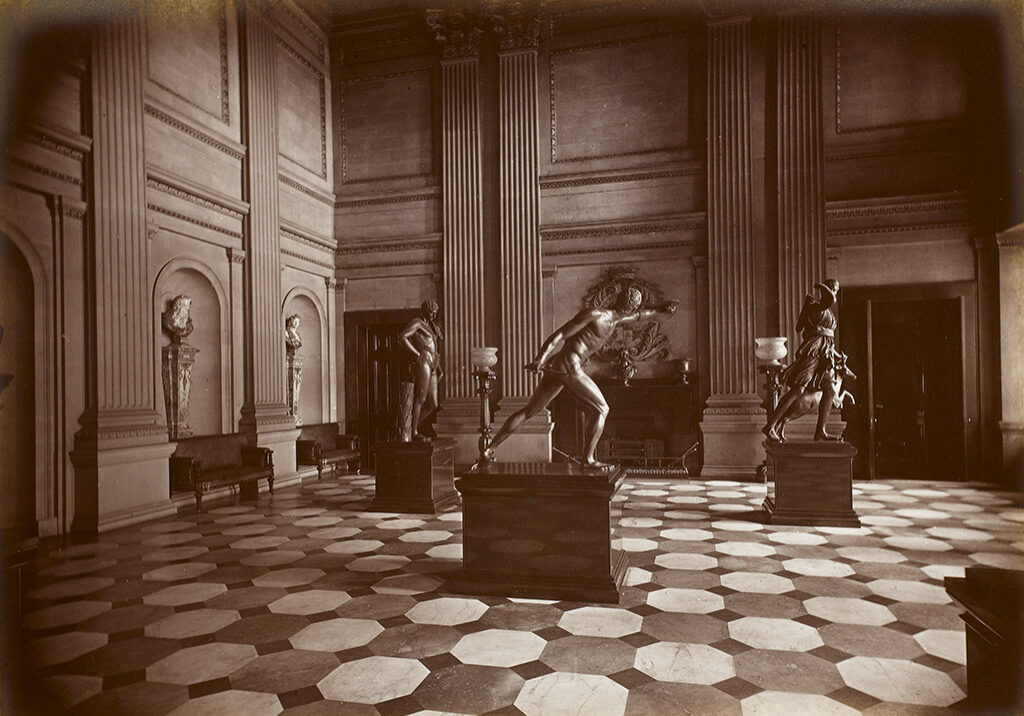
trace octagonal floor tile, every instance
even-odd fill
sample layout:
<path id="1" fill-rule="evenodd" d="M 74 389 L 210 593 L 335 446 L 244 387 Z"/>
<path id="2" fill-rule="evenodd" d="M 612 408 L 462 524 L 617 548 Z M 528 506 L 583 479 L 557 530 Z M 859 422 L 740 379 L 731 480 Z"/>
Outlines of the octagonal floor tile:
<path id="1" fill-rule="evenodd" d="M 240 564 L 246 566 L 269 567 L 275 567 L 292 563 L 305 557 L 305 553 L 297 550 L 271 550 L 248 555 L 240 560 Z"/>
<path id="2" fill-rule="evenodd" d="M 168 565 L 151 570 L 142 575 L 143 580 L 171 582 L 182 581 L 188 579 L 192 579 L 217 569 L 217 564 L 202 562 L 190 562 Z"/>
<path id="3" fill-rule="evenodd" d="M 339 664 L 338 658 L 332 653 L 292 649 L 264 655 L 252 660 L 231 674 L 230 681 L 232 687 L 243 690 L 282 694 L 313 686 L 333 671 Z"/>
<path id="4" fill-rule="evenodd" d="M 824 559 L 809 559 L 795 558 L 783 561 L 783 567 L 789 571 L 808 576 L 829 577 L 845 577 L 853 575 L 854 571 L 849 565 Z"/>
<path id="5" fill-rule="evenodd" d="M 647 600 L 649 605 L 664 611 L 703 614 L 714 612 L 724 608 L 724 601 L 722 596 L 708 591 L 692 589 L 665 588 L 649 593 Z"/>
<path id="6" fill-rule="evenodd" d="M 824 625 L 817 630 L 826 645 L 854 656 L 869 656 L 913 660 L 925 652 L 912 636 L 892 629 L 878 626 L 868 626 L 860 624 L 847 624 L 834 623 Z"/>
<path id="7" fill-rule="evenodd" d="M 113 578 L 103 577 L 84 577 L 79 579 L 63 580 L 32 590 L 27 593 L 28 598 L 38 600 L 65 599 L 72 597 L 80 597 L 110 586 L 116 582 Z"/>
<path id="8" fill-rule="evenodd" d="M 629 690 L 625 716 L 666 716 L 680 714 L 704 714 L 718 716 L 741 716 L 740 701 L 712 686 L 708 686 L 667 682 L 651 682 Z"/>
<path id="9" fill-rule="evenodd" d="M 434 546 L 426 551 L 426 556 L 436 559 L 459 560 L 463 559 L 463 547 L 461 543 L 447 544 Z"/>
<path id="10" fill-rule="evenodd" d="M 838 554 L 846 558 L 861 562 L 901 563 L 906 561 L 906 557 L 898 551 L 873 547 L 848 546 L 850 547 L 841 547 L 837 549 Z"/>
<path id="11" fill-rule="evenodd" d="M 376 621 L 361 619 L 337 618 L 308 625 L 290 637 L 289 641 L 296 649 L 335 652 L 366 644 L 384 630 Z"/>
<path id="12" fill-rule="evenodd" d="M 731 638 L 758 649 L 776 649 L 801 652 L 812 650 L 824 644 L 816 629 L 807 625 L 787 619 L 756 617 L 744 617 L 727 624 Z"/>
<path id="13" fill-rule="evenodd" d="M 647 517 L 625 517 L 619 520 L 620 527 L 637 528 L 655 528 L 659 527 L 663 524 L 663 520 Z"/>
<path id="14" fill-rule="evenodd" d="M 487 610 L 487 606 L 477 599 L 449 597 L 441 597 L 418 604 L 407 612 L 407 617 L 413 622 L 423 624 L 452 625 L 466 623 L 480 618 Z"/>
<path id="15" fill-rule="evenodd" d="M 72 625 L 92 618 L 111 610 L 112 605 L 108 602 L 84 600 L 63 603 L 48 607 L 32 612 L 24 617 L 22 623 L 25 628 L 34 631 L 52 629 Z"/>
<path id="16" fill-rule="evenodd" d="M 653 550 L 658 547 L 658 543 L 652 540 L 644 538 L 621 538 L 621 549 L 628 552 L 644 552 Z"/>
<path id="17" fill-rule="evenodd" d="M 300 630 L 309 625 L 309 619 L 298 615 L 265 613 L 248 616 L 217 632 L 216 637 L 217 641 L 258 645 L 267 644 L 271 642 L 286 640 Z"/>
<path id="18" fill-rule="evenodd" d="M 259 536 L 249 537 L 230 543 L 229 548 L 240 550 L 244 549 L 249 550 L 256 550 L 273 548 L 289 542 L 289 538 L 284 536 L 263 535 Z"/>
<path id="19" fill-rule="evenodd" d="M 941 540 L 931 538 L 901 535 L 883 537 L 883 541 L 893 547 L 901 550 L 938 551 L 948 551 L 953 549 L 953 546 Z"/>
<path id="20" fill-rule="evenodd" d="M 788 545 L 811 546 L 823 545 L 827 543 L 827 539 L 820 535 L 809 532 L 777 532 L 768 535 L 768 539 L 772 542 Z"/>
<path id="21" fill-rule="evenodd" d="M 289 594 L 276 600 L 268 605 L 269 611 L 277 613 L 306 615 L 333 610 L 350 599 L 348 594 L 340 591 L 312 589 L 306 591 Z"/>
<path id="22" fill-rule="evenodd" d="M 669 552 L 671 553 L 660 554 L 655 557 L 655 564 L 669 569 L 680 570 L 703 570 L 712 569 L 718 566 L 718 560 L 716 557 L 702 554 Z"/>
<path id="23" fill-rule="evenodd" d="M 713 533 L 707 530 L 687 528 L 671 528 L 669 529 L 664 529 L 660 531 L 660 536 L 664 539 L 676 541 L 702 541 L 712 539 Z"/>
<path id="24" fill-rule="evenodd" d="M 393 595 L 412 595 L 421 594 L 433 591 L 441 586 L 441 580 L 423 575 L 402 574 L 385 578 L 373 585 L 372 590 L 378 594 Z"/>
<path id="25" fill-rule="evenodd" d="M 228 676 L 258 656 L 254 647 L 250 645 L 219 643 L 214 642 L 177 651 L 146 668 L 146 681 L 187 685 Z"/>
<path id="26" fill-rule="evenodd" d="M 442 542 L 452 537 L 452 533 L 444 530 L 416 530 L 418 531 L 408 532 L 400 535 L 398 539 L 403 542 L 424 543 Z"/>
<path id="27" fill-rule="evenodd" d="M 804 606 L 808 613 L 831 622 L 879 626 L 893 622 L 896 618 L 889 609 L 882 605 L 856 598 L 827 597 L 815 597 L 805 601 Z"/>
<path id="28" fill-rule="evenodd" d="M 514 705 L 527 716 L 550 716 L 554 714 L 591 714 L 605 716 L 618 716 L 624 713 L 628 692 L 623 686 L 603 676 L 586 674 L 570 674 L 556 672 L 528 680 L 515 699 Z"/>
<path id="29" fill-rule="evenodd" d="M 792 580 L 776 575 L 767 573 L 734 572 L 720 575 L 721 585 L 740 592 L 770 594 L 781 594 L 793 590 L 794 586 Z"/>
<path id="30" fill-rule="evenodd" d="M 31 662 L 39 667 L 47 667 L 67 662 L 97 649 L 107 644 L 109 638 L 107 634 L 93 632 L 73 631 L 34 640 L 29 645 L 28 650 Z"/>
<path id="31" fill-rule="evenodd" d="M 774 691 L 764 691 L 741 700 L 743 716 L 776 716 L 781 713 L 790 716 L 858 716 L 861 712 L 821 694 L 805 694 Z"/>
<path id="32" fill-rule="evenodd" d="M 226 585 L 215 583 L 194 582 L 166 587 L 143 597 L 143 604 L 167 606 L 179 606 L 204 602 L 217 596 L 227 591 Z"/>
<path id="33" fill-rule="evenodd" d="M 462 635 L 455 627 L 430 624 L 408 624 L 390 628 L 368 643 L 368 648 L 376 655 L 417 659 L 449 653 L 454 645 L 461 639 Z"/>
<path id="34" fill-rule="evenodd" d="M 642 617 L 626 610 L 613 608 L 588 606 L 570 610 L 564 613 L 558 623 L 559 627 L 577 636 L 619 637 L 639 631 L 642 626 Z"/>
<path id="35" fill-rule="evenodd" d="M 150 552 L 141 557 L 141 561 L 168 562 L 173 562 L 192 559 L 208 552 L 208 548 L 204 546 L 180 546 L 178 547 L 171 547 Z"/>
<path id="36" fill-rule="evenodd" d="M 45 690 L 51 710 L 61 709 L 68 710 L 73 706 L 101 692 L 103 683 L 103 678 L 68 674 L 59 674 L 54 676 L 46 678 L 41 681 L 42 686 Z"/>
<path id="37" fill-rule="evenodd" d="M 409 558 L 401 555 L 373 555 L 371 556 L 359 557 L 346 564 L 346 567 L 350 570 L 365 572 L 383 572 L 400 569 L 410 562 Z"/>
<path id="38" fill-rule="evenodd" d="M 425 525 L 425 520 L 416 518 L 400 518 L 385 520 L 377 523 L 376 527 L 380 529 L 399 530 L 413 530 L 421 528 Z"/>
<path id="39" fill-rule="evenodd" d="M 945 604 L 951 602 L 951 599 L 943 587 L 914 581 L 883 579 L 879 579 L 866 584 L 874 593 L 902 603 L 915 602 L 937 604 Z"/>
<path id="40" fill-rule="evenodd" d="M 634 663 L 635 668 L 660 681 L 709 685 L 736 676 L 733 664 L 733 657 L 709 645 L 682 643 L 660 642 L 642 647 L 637 650 Z"/>
<path id="41" fill-rule="evenodd" d="M 529 632 L 501 629 L 489 629 L 464 636 L 451 650 L 452 655 L 464 663 L 486 666 L 509 667 L 535 660 L 539 658 L 547 642 L 535 634 Z"/>
<path id="42" fill-rule="evenodd" d="M 981 542 L 988 541 L 993 539 L 993 535 L 981 530 L 957 527 L 929 527 L 925 531 L 930 535 L 941 540 L 957 540 Z"/>
<path id="43" fill-rule="evenodd" d="M 759 649 L 752 649 L 735 655 L 733 661 L 737 676 L 763 689 L 789 692 L 827 694 L 843 687 L 844 683 L 836 665 L 809 653 Z"/>
<path id="44" fill-rule="evenodd" d="M 286 588 L 308 584 L 324 576 L 325 572 L 319 569 L 313 569 L 291 568 L 292 569 L 275 570 L 259 576 L 252 580 L 253 585 L 259 587 L 275 587 Z"/>
<path id="45" fill-rule="evenodd" d="M 854 657 L 838 664 L 838 668 L 847 685 L 884 701 L 942 707 L 948 707 L 964 698 L 964 694 L 949 676 L 936 670 L 908 661 L 871 657 Z"/>
<path id="46" fill-rule="evenodd" d="M 539 659 L 556 671 L 562 672 L 600 674 L 609 675 L 628 669 L 633 666 L 635 658 L 635 648 L 617 639 L 580 636 L 568 636 L 547 643 Z"/>
<path id="47" fill-rule="evenodd" d="M 380 656 L 373 656 L 340 665 L 318 683 L 318 688 L 326 699 L 337 701 L 374 704 L 398 698 L 412 693 L 429 674 L 429 670 L 417 660 Z"/>
<path id="48" fill-rule="evenodd" d="M 939 657 L 957 664 L 966 665 L 967 661 L 966 652 L 966 638 L 963 631 L 945 630 L 938 630 L 930 629 L 913 635 L 914 640 L 930 655 Z"/>
<path id="49" fill-rule="evenodd" d="M 436 709 L 416 712 L 422 716 L 458 716 L 462 714 L 480 714 L 492 712 L 511 705 L 525 682 L 518 674 L 508 669 L 474 665 L 456 664 L 431 673 L 414 693 L 414 698 L 425 707 Z"/>
<path id="50" fill-rule="evenodd" d="M 338 527 L 336 526 L 327 528 L 315 530 L 309 533 L 309 537 L 315 539 L 322 539 L 341 540 L 358 534 L 361 530 L 355 527 Z"/>
<path id="51" fill-rule="evenodd" d="M 215 632 L 239 620 L 239 612 L 231 610 L 205 609 L 197 609 L 174 614 L 146 626 L 144 630 L 145 636 L 172 639 L 182 639 Z"/>
<path id="52" fill-rule="evenodd" d="M 721 553 L 733 556 L 750 557 L 766 557 L 776 553 L 776 548 L 770 545 L 756 542 L 724 542 L 716 545 L 716 550 Z"/>
<path id="53" fill-rule="evenodd" d="M 659 612 L 644 617 L 642 631 L 660 641 L 710 644 L 728 637 L 727 624 L 723 621 L 707 615 L 664 612 Z"/>
<path id="54" fill-rule="evenodd" d="M 228 690 L 191 699 L 186 703 L 172 711 L 168 716 L 216 716 L 234 713 L 249 716 L 275 716 L 284 709 L 276 694 L 236 690 Z"/>

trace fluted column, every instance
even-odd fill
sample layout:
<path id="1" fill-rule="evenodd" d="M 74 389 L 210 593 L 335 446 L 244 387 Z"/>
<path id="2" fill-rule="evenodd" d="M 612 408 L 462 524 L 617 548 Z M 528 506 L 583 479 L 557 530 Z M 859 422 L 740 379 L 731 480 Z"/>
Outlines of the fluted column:
<path id="1" fill-rule="evenodd" d="M 753 352 L 755 328 L 755 282 L 751 112 L 764 110 L 751 107 L 750 68 L 750 19 L 745 17 L 708 21 L 708 274 L 710 341 L 710 393 L 701 426 L 704 434 L 704 475 L 753 476 L 763 457 L 760 445 L 764 414 L 757 392 L 755 359 Z"/>
<path id="2" fill-rule="evenodd" d="M 76 468 L 75 530 L 91 532 L 104 528 L 123 514 L 168 500 L 167 457 L 172 449 L 157 406 L 155 371 L 155 332 L 148 268 L 148 239 L 146 227 L 143 95 L 144 73 L 143 54 L 144 28 L 137 12 L 129 12 L 117 21 L 96 29 L 91 41 L 92 169 L 90 185 L 91 228 L 86 255 L 86 364 L 87 402 L 72 457 Z"/>
<path id="3" fill-rule="evenodd" d="M 274 449 L 275 472 L 294 472 L 294 417 L 289 414 L 286 399 L 286 366 L 284 324 L 281 309 L 280 217 L 279 212 L 276 72 L 276 43 L 273 28 L 252 4 L 243 13 L 241 45 L 243 56 L 243 140 L 247 145 L 243 179 L 245 198 L 251 205 L 245 228 L 246 261 L 244 265 L 243 295 L 245 360 L 244 365 L 244 397 L 239 430 L 248 434 L 259 444 Z"/>
<path id="4" fill-rule="evenodd" d="M 435 424 L 438 434 L 456 440 L 455 461 L 460 464 L 473 462 L 479 421 L 478 404 L 471 375 L 470 349 L 484 344 L 483 228 L 481 142 L 479 83 L 479 41 L 482 31 L 478 19 L 459 11 L 428 11 L 427 19 L 441 46 L 442 95 L 443 259 L 444 280 L 443 313 L 446 329 L 444 348 L 445 400 Z"/>
<path id="5" fill-rule="evenodd" d="M 777 68 L 778 86 L 777 157 L 778 187 L 778 278 L 780 334 L 788 337 L 791 348 L 799 345 L 796 325 L 803 299 L 815 283 L 823 281 L 826 276 L 824 174 L 821 83 L 822 69 L 822 52 L 819 22 L 805 16 L 791 15 L 781 17 L 779 22 Z"/>
<path id="6" fill-rule="evenodd" d="M 1024 369 L 1019 358 L 1024 352 L 1024 322 L 1020 318 L 1024 313 L 1024 288 L 1020 279 L 1024 272 L 1024 224 L 1018 224 L 997 235 L 999 283 L 1000 349 L 1001 420 L 999 424 L 1002 440 L 1003 483 L 1005 488 L 1017 491 L 1024 490 Z"/>
<path id="7" fill-rule="evenodd" d="M 536 374 L 524 370 L 524 366 L 531 361 L 545 337 L 542 332 L 542 255 L 539 228 L 539 180 L 537 84 L 537 50 L 540 22 L 537 3 L 523 3 L 516 0 L 492 15 L 492 23 L 500 38 L 499 63 L 499 151 L 501 276 L 502 396 L 496 422 L 500 424 L 513 412 L 524 406 L 538 381 Z M 550 461 L 552 426 L 549 413 L 544 411 L 520 427 L 501 450 L 504 460 Z"/>

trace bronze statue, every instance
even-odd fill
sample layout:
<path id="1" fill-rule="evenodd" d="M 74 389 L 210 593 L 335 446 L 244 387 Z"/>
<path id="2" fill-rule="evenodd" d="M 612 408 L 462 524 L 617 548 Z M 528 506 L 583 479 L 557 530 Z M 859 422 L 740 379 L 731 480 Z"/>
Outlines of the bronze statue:
<path id="1" fill-rule="evenodd" d="M 437 318 L 439 307 L 437 301 L 429 300 L 421 305 L 421 315 L 414 318 L 408 323 L 399 335 L 400 344 L 413 355 L 408 367 L 412 378 L 413 388 L 413 396 L 411 414 L 412 440 L 429 440 L 419 432 L 420 424 L 425 416 L 438 405 L 438 382 L 443 376 L 439 351 L 439 344 L 443 339 L 442 327 Z"/>
<path id="2" fill-rule="evenodd" d="M 615 308 L 585 308 L 545 340 L 536 358 L 524 367 L 528 370 L 541 373 L 542 377 L 526 406 L 509 417 L 498 431 L 485 454 L 488 459 L 493 459 L 493 449 L 502 443 L 527 420 L 546 407 L 565 387 L 591 417 L 584 454 L 581 460 L 584 466 L 596 468 L 611 467 L 595 460 L 595 452 L 609 409 L 604 397 L 597 385 L 582 369 L 591 355 L 605 344 L 619 324 L 633 322 L 649 318 L 659 313 L 671 314 L 677 309 L 678 301 L 671 301 L 655 308 L 641 310 L 642 292 L 634 287 L 627 287 L 620 292 Z"/>
<path id="3" fill-rule="evenodd" d="M 832 406 L 841 407 L 844 400 L 853 397 L 841 387 L 843 379 L 855 377 L 846 365 L 846 355 L 836 350 L 834 335 L 838 322 L 832 310 L 837 300 L 839 284 L 835 279 L 829 279 L 822 283 L 814 284 L 819 296 L 806 295 L 797 324 L 801 337 L 801 343 L 794 356 L 793 362 L 781 372 L 780 381 L 786 391 L 771 414 L 764 431 L 770 441 L 783 442 L 786 422 L 816 408 L 818 415 L 813 440 L 842 440 L 842 436 L 834 436 L 825 432 L 825 423 Z"/>

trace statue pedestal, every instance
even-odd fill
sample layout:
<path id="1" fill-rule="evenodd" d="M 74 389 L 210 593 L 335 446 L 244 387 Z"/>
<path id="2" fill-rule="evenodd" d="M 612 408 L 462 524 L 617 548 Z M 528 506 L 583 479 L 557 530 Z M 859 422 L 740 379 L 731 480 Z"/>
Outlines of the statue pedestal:
<path id="1" fill-rule="evenodd" d="M 789 441 L 782 443 L 766 442 L 768 493 L 763 506 L 769 524 L 860 527 L 860 521 L 852 505 L 852 485 L 853 459 L 857 451 L 850 443 L 836 441 Z"/>
<path id="2" fill-rule="evenodd" d="M 382 443 L 374 446 L 376 470 L 375 497 L 368 508 L 372 511 L 433 514 L 459 502 L 459 497 L 454 488 L 454 444 L 445 440 L 403 443 Z"/>
<path id="3" fill-rule="evenodd" d="M 619 504 L 611 502 L 626 472 L 621 466 L 608 471 L 588 471 L 576 465 L 555 463 L 492 463 L 478 470 L 464 473 L 455 481 L 463 501 L 463 569 L 444 575 L 447 591 L 464 594 L 538 598 L 592 602 L 617 603 L 628 563 L 618 538 Z"/>

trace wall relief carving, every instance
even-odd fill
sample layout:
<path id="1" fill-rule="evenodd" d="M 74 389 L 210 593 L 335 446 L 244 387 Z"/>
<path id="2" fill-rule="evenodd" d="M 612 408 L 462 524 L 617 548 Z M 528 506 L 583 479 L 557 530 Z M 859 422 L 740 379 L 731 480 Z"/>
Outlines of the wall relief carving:
<path id="1" fill-rule="evenodd" d="M 671 349 L 668 337 L 661 333 L 660 324 L 654 320 L 620 325 L 606 345 L 592 357 L 596 360 L 612 364 L 615 374 L 627 385 L 636 374 L 638 364 L 651 361 L 666 362 L 670 359 Z M 636 268 L 631 266 L 620 266 L 607 269 L 599 280 L 589 287 L 583 301 L 585 307 L 607 308 L 615 305 L 620 294 L 629 288 L 640 290 L 642 297 L 641 307 L 657 306 L 664 303 L 663 291 L 655 283 L 636 277 Z"/>

